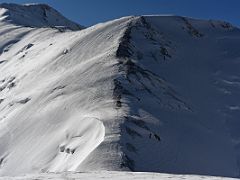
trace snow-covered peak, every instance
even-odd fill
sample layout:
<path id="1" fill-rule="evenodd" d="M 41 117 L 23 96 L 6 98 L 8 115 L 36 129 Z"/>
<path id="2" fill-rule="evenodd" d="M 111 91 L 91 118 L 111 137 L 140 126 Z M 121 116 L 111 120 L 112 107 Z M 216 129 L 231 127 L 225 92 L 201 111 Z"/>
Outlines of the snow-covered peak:
<path id="1" fill-rule="evenodd" d="M 74 30 L 78 30 L 83 29 L 83 27 L 69 20 L 63 16 L 57 11 L 49 6 L 45 4 L 29 4 L 21 5 L 10 3 L 2 3 L 4 4 L 0 4 L 0 21 L 2 22 L 6 22 L 22 26 L 35 27 L 64 27 L 68 29 Z"/>
<path id="2" fill-rule="evenodd" d="M 240 177 L 240 101 L 240 51 L 240 30 L 223 21 L 197 20 L 185 17 L 173 16 L 151 16 L 127 17 L 96 25 L 80 31 L 61 32 L 51 28 L 32 28 L 16 27 L 12 23 L 21 25 L 29 23 L 31 27 L 36 20 L 36 27 L 56 26 L 54 18 L 62 16 L 53 9 L 44 5 L 16 5 L 2 4 L 0 11 L 0 171 L 0 176 L 10 176 L 43 172 L 74 172 L 110 170 L 118 171 L 123 170 L 227 176 L 232 177 Z M 63 17 L 57 25 L 66 26 Z"/>

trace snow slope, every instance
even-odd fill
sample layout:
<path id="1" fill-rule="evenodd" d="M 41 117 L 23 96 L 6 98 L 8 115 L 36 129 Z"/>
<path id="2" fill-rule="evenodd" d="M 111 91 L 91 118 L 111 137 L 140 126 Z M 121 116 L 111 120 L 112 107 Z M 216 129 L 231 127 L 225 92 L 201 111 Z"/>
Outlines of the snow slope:
<path id="1" fill-rule="evenodd" d="M 2 3 L 4 4 L 0 4 L 0 16 L 1 16 L 0 20 L 9 23 L 9 22 L 18 25 L 22 26 L 39 27 L 55 27 L 62 26 L 65 28 L 73 30 L 78 30 L 83 29 L 83 26 L 81 26 L 67 19 L 54 9 L 44 4 L 31 4 L 21 5 L 9 3 Z"/>
<path id="2" fill-rule="evenodd" d="M 139 18 L 137 22 L 133 22 L 126 33 L 122 47 L 127 47 L 128 51 L 124 51 L 119 57 L 127 61 L 126 78 L 121 81 L 124 90 L 135 96 L 125 95 L 130 110 L 125 121 L 121 141 L 124 147 L 132 169 L 138 171 L 152 171 L 161 172 L 206 174 L 239 177 L 239 131 L 238 127 L 239 111 L 239 75 L 239 58 L 240 30 L 224 22 L 195 20 L 182 17 L 167 17 L 149 16 Z M 157 137 L 162 138 L 159 143 Z"/>
<path id="3" fill-rule="evenodd" d="M 118 170 L 190 174 L 214 175 L 232 177 L 239 177 L 240 168 L 239 143 L 240 138 L 238 120 L 240 109 L 239 99 L 240 77 L 239 71 L 240 61 L 240 30 L 225 22 L 217 21 L 196 20 L 177 16 L 151 16 L 127 17 L 96 25 L 85 29 L 65 19 L 54 10 L 44 5 L 11 5 L 2 4 L 0 10 L 0 148 L 0 176 L 11 176 L 29 173 L 49 172 Z M 43 20 L 44 14 L 43 7 L 47 13 L 47 21 Z M 21 19 L 20 13 L 29 17 Z"/>
<path id="4" fill-rule="evenodd" d="M 134 172 L 127 172 L 101 171 L 103 172 L 98 172 L 78 173 L 64 173 L 56 174 L 52 173 L 32 174 L 15 177 L 0 177 L 0 180 L 47 180 L 45 179 L 52 180 L 78 180 L 82 179 L 87 180 L 100 180 L 102 179 L 107 180 L 105 179 L 113 180 L 111 179 L 118 180 L 138 180 L 142 179 L 153 180 L 167 180 L 171 179 L 176 180 L 181 180 L 185 179 L 190 180 L 237 180 L 232 178 L 218 177 L 207 176 L 187 175 L 178 175 L 166 174 L 154 173 Z"/>

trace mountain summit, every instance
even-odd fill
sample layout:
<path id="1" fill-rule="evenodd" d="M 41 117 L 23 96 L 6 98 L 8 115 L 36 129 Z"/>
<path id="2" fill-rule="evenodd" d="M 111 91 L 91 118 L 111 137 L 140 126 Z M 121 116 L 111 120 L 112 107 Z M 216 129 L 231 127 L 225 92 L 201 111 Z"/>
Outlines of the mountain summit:
<path id="1" fill-rule="evenodd" d="M 240 70 L 240 30 L 227 22 L 208 20 L 200 20 L 177 16 L 130 16 L 99 24 L 79 31 L 61 31 L 54 26 L 66 26 L 76 30 L 78 26 L 67 21 L 70 25 L 66 25 L 67 20 L 46 5 L 28 5 L 24 6 L 1 4 L 0 41 L 0 175 L 16 175 L 28 173 L 51 172 L 117 170 L 162 172 L 166 173 L 197 174 L 239 177 L 240 167 L 240 102 Z"/>
<path id="2" fill-rule="evenodd" d="M 74 30 L 78 30 L 83 29 L 83 27 L 67 19 L 63 16 L 57 11 L 49 6 L 44 4 L 31 4 L 21 5 L 10 3 L 2 3 L 4 4 L 0 4 L 0 15 L 1 19 L 0 21 L 11 23 L 22 26 L 37 27 L 51 27 L 62 26 L 69 29 Z"/>

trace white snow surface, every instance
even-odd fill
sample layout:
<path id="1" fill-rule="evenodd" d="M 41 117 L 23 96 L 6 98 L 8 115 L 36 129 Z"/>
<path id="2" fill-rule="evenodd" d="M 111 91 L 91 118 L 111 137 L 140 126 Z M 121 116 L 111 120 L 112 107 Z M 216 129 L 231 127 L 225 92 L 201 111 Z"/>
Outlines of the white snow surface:
<path id="1" fill-rule="evenodd" d="M 0 180 L 78 180 L 82 179 L 87 180 L 136 180 L 170 180 L 168 179 L 177 180 L 181 180 L 185 179 L 190 180 L 237 180 L 233 178 L 217 177 L 210 176 L 184 175 L 179 175 L 167 174 L 155 173 L 133 172 L 126 172 L 106 171 L 102 171 L 100 172 L 96 172 L 74 173 L 58 173 L 60 174 L 53 173 L 31 174 L 15 177 L 0 177 Z"/>
<path id="2" fill-rule="evenodd" d="M 76 32 L 77 27 L 64 19 L 55 24 L 56 12 L 50 8 L 48 18 L 50 23 L 43 23 L 40 17 L 42 12 L 34 9 L 42 9 L 43 5 L 11 5 L 2 4 L 0 10 L 0 172 L 0 176 L 18 176 L 23 174 L 97 171 L 140 171 L 170 173 L 211 175 L 231 177 L 240 177 L 240 124 L 239 120 L 240 110 L 240 50 L 240 30 L 226 22 L 208 20 L 196 20 L 184 17 L 172 16 L 150 16 L 126 17 L 93 26 Z M 30 17 L 23 20 L 18 14 Z"/>
<path id="3" fill-rule="evenodd" d="M 61 28 L 64 28 L 74 30 L 78 30 L 83 29 L 83 26 L 81 26 L 67 19 L 63 16 L 57 11 L 49 6 L 45 4 L 29 4 L 21 5 L 10 3 L 3 3 L 1 4 L 0 5 L 0 21 L 3 21 L 13 23 L 20 26 L 41 27 L 52 27 L 65 26 Z"/>

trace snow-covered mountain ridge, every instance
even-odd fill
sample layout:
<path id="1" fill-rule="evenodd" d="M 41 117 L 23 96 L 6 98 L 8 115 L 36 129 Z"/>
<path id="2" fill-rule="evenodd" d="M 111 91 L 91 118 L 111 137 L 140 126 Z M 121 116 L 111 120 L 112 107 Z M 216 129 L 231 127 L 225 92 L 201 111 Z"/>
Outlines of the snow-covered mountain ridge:
<path id="1" fill-rule="evenodd" d="M 240 30 L 228 23 L 217 21 L 198 20 L 176 16 L 150 16 L 126 17 L 97 25 L 77 31 L 78 26 L 67 20 L 55 21 L 57 15 L 48 13 L 48 24 L 40 18 L 44 13 L 35 10 L 48 6 L 42 5 L 23 6 L 2 4 L 0 10 L 0 115 L 0 175 L 17 175 L 25 173 L 75 171 L 124 170 L 190 174 L 217 175 L 221 176 L 238 177 L 240 170 L 239 143 L 240 137 L 238 120 L 240 108 L 239 100 L 240 76 L 239 71 L 240 53 L 238 49 L 240 42 Z M 16 13 L 27 15 L 39 23 L 31 25 L 22 20 L 19 16 L 10 16 Z M 32 11 L 28 8 L 40 13 L 31 16 Z M 29 10 L 20 11 L 23 7 Z"/>
<path id="2" fill-rule="evenodd" d="M 31 4 L 21 5 L 9 3 L 4 3 L 0 4 L 0 21 L 8 23 L 12 23 L 16 25 L 22 26 L 35 27 L 54 27 L 63 26 L 68 29 L 75 30 L 79 30 L 83 29 L 83 26 L 81 26 L 67 19 L 63 16 L 57 11 L 49 6 L 45 4 Z"/>

